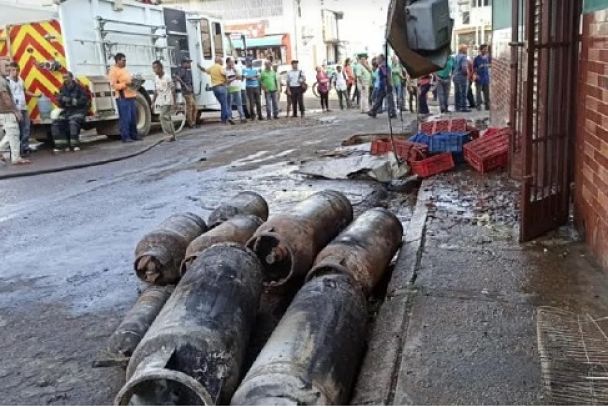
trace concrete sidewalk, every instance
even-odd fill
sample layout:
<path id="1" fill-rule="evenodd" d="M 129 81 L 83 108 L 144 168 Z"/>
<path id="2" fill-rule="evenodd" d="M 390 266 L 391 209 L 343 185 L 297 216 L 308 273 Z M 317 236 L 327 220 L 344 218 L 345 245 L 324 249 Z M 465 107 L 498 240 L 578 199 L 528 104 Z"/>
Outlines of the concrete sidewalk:
<path id="1" fill-rule="evenodd" d="M 357 404 L 485 404 L 543 404 L 556 401 L 545 397 L 543 388 L 548 376 L 541 370 L 537 334 L 538 307 L 545 306 L 601 317 L 608 315 L 608 285 L 605 276 L 572 230 L 566 227 L 533 242 L 521 245 L 518 241 L 518 184 L 501 172 L 482 176 L 470 170 L 462 170 L 426 179 L 420 190 L 416 211 L 406 233 L 406 242 L 393 273 L 386 300 L 379 312 L 353 402 Z"/>

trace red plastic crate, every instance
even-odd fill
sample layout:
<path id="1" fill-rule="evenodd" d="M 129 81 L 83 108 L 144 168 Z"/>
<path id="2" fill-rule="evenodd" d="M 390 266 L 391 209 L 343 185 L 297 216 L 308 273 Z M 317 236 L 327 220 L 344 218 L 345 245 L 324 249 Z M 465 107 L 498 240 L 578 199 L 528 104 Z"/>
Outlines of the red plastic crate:
<path id="1" fill-rule="evenodd" d="M 453 169 L 455 165 L 452 154 L 450 153 L 442 153 L 419 161 L 411 162 L 411 165 L 413 173 L 422 177 L 429 177 Z"/>
<path id="2" fill-rule="evenodd" d="M 493 131 L 488 131 L 480 138 L 465 145 L 464 148 L 464 158 L 473 168 L 482 174 L 498 168 L 505 168 L 508 164 L 509 136 L 509 131 L 504 131 L 504 129 L 489 129 Z"/>
<path id="3" fill-rule="evenodd" d="M 467 120 L 464 118 L 455 118 L 453 119 L 442 119 L 434 121 L 430 121 L 421 123 L 420 128 L 420 132 L 428 135 L 432 135 L 436 133 L 445 132 L 467 132 Z"/>
<path id="4" fill-rule="evenodd" d="M 398 157 L 409 162 L 423 159 L 427 156 L 428 146 L 424 144 L 411 142 L 403 140 L 395 140 L 395 147 Z M 374 139 L 371 146 L 371 155 L 381 155 L 393 151 L 392 142 L 387 138 Z"/>

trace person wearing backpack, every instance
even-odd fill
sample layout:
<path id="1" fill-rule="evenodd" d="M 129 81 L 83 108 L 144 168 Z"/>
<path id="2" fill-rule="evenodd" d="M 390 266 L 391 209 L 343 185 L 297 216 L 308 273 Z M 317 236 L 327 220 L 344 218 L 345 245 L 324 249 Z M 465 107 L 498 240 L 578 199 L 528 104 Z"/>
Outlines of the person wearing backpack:
<path id="1" fill-rule="evenodd" d="M 299 62 L 298 60 L 291 61 L 292 69 L 288 72 L 287 77 L 288 94 L 291 98 L 293 113 L 293 117 L 297 117 L 298 106 L 302 117 L 305 115 L 305 110 L 303 96 L 307 89 L 306 78 L 303 72 L 298 68 Z"/>
<path id="2" fill-rule="evenodd" d="M 468 47 L 463 44 L 459 46 L 459 51 L 454 60 L 453 80 L 455 87 L 455 107 L 457 112 L 471 112 L 467 107 L 467 95 L 469 79 L 469 66 L 467 53 Z"/>

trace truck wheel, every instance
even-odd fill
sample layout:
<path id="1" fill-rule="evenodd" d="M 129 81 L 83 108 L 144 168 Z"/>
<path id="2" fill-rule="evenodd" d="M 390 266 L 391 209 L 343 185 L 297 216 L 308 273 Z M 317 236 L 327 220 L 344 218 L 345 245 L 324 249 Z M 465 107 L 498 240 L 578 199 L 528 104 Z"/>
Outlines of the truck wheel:
<path id="1" fill-rule="evenodd" d="M 152 117 L 150 105 L 146 99 L 141 93 L 137 93 L 136 100 L 136 115 L 137 119 L 136 123 L 138 134 L 141 138 L 147 136 L 150 132 L 152 121 Z"/>

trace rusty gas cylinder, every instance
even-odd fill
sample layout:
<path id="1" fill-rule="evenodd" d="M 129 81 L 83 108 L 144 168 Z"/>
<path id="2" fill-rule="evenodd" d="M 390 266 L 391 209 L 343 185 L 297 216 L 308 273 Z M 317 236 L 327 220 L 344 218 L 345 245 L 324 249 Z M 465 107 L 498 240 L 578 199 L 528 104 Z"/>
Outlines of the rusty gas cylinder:
<path id="1" fill-rule="evenodd" d="M 207 230 L 204 220 L 193 213 L 183 213 L 174 215 L 165 220 L 153 231 L 145 235 L 136 247 L 134 267 L 137 275 L 141 280 L 153 284 L 159 285 L 174 284 L 178 282 L 180 277 L 180 267 L 188 245 L 196 238 Z"/>
<path id="2" fill-rule="evenodd" d="M 97 356 L 93 364 L 96 367 L 120 366 L 126 367 L 130 357 L 173 291 L 174 286 L 170 285 L 166 286 L 152 286 L 147 287 L 142 293 L 136 302 L 110 337 L 107 345 Z"/>
<path id="3" fill-rule="evenodd" d="M 365 212 L 356 219 L 337 237 L 317 255 L 314 265 L 307 276 L 308 280 L 318 275 L 340 272 L 352 275 L 369 294 L 381 279 L 402 242 L 403 228 L 398 218 L 391 212 L 383 208 L 374 208 Z"/>
<path id="4" fill-rule="evenodd" d="M 231 401 L 231 405 L 343 405 L 348 403 L 351 390 L 364 350 L 368 314 L 362 288 L 350 275 L 342 274 L 320 276 L 306 283 L 300 290 L 236 391 Z"/>
<path id="5" fill-rule="evenodd" d="M 251 191 L 245 191 L 239 193 L 228 200 L 228 202 L 222 204 L 211 213 L 207 223 L 209 228 L 213 228 L 230 219 L 237 215 L 251 215 L 259 217 L 265 222 L 268 218 L 269 210 L 268 205 L 264 198 L 260 195 Z"/>
<path id="6" fill-rule="evenodd" d="M 237 244 L 227 243 L 215 245 L 207 249 L 193 262 L 156 319 L 134 352 L 127 368 L 127 381 L 114 400 L 117 405 L 207 405 L 227 403 L 237 387 L 250 334 L 255 321 L 256 312 L 263 286 L 263 277 L 261 264 L 253 252 Z"/>
<path id="7" fill-rule="evenodd" d="M 182 263 L 181 270 L 182 275 L 185 273 L 188 267 L 198 256 L 201 252 L 215 244 L 226 242 L 232 242 L 245 245 L 258 228 L 263 224 L 263 219 L 253 215 L 236 215 L 201 235 L 191 242 L 186 251 L 185 257 Z"/>
<path id="8" fill-rule="evenodd" d="M 322 248 L 327 244 L 345 227 L 352 221 L 353 215 L 352 207 L 348 199 L 340 192 L 326 190 L 314 194 L 305 200 L 301 202 L 288 212 L 272 216 L 257 231 L 248 243 L 248 247 L 254 250 L 263 264 L 265 273 L 265 284 L 270 288 L 283 286 L 288 283 L 301 282 L 312 265 L 315 257 Z"/>

